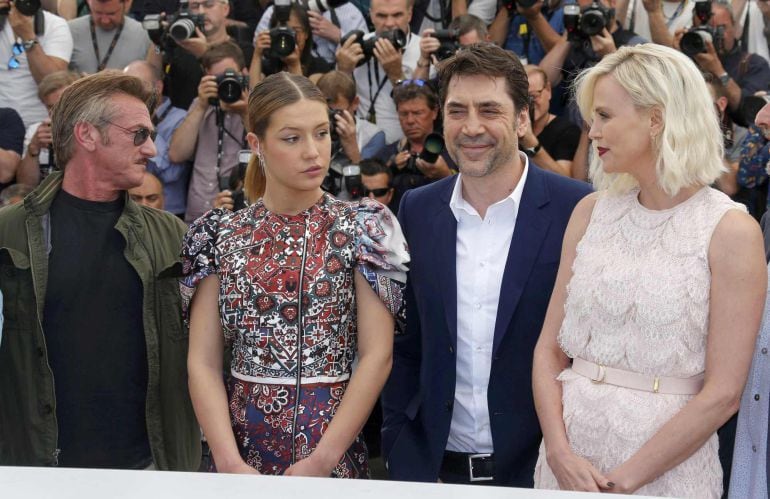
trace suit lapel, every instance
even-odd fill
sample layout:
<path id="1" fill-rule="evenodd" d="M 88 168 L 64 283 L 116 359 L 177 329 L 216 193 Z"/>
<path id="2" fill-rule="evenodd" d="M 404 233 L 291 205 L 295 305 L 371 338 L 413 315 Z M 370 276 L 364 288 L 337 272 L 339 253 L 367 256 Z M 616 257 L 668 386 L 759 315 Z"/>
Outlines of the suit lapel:
<path id="1" fill-rule="evenodd" d="M 441 201 L 439 210 L 434 217 L 434 231 L 433 238 L 436 250 L 436 266 L 439 276 L 439 283 L 445 317 L 453 348 L 456 348 L 457 332 L 457 302 L 456 261 L 456 240 L 457 222 L 449 206 L 452 191 L 457 180 L 455 175 L 455 181 L 447 184 L 447 188 L 440 195 Z"/>
<path id="2" fill-rule="evenodd" d="M 510 247 L 505 266 L 501 288 L 494 334 L 493 355 L 495 355 L 507 330 L 531 271 L 536 261 L 550 224 L 550 220 L 546 217 L 541 209 L 548 201 L 548 194 L 542 172 L 530 163 Z"/>

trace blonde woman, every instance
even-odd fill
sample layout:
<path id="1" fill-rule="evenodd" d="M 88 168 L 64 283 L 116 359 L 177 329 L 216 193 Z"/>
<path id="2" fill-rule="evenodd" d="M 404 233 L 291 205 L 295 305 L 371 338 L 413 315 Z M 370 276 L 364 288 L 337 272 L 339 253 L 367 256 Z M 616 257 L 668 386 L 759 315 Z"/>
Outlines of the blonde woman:
<path id="1" fill-rule="evenodd" d="M 760 229 L 744 209 L 710 186 L 722 173 L 722 135 L 709 91 L 694 63 L 678 51 L 648 44 L 620 49 L 580 76 L 577 83 L 577 102 L 590 128 L 594 151 L 591 175 L 598 192 L 579 202 L 566 231 L 560 269 L 534 359 L 533 384 L 536 406 L 544 437 L 535 474 L 535 487 L 715 499 L 722 494 L 722 472 L 718 457 L 717 429 L 737 410 L 761 316 L 767 281 Z"/>

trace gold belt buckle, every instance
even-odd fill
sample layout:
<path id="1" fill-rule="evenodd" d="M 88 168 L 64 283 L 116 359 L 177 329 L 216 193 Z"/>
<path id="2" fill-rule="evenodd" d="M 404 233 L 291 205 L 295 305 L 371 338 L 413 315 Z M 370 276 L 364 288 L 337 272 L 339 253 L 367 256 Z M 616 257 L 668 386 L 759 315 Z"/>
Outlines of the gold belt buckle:
<path id="1" fill-rule="evenodd" d="M 604 365 L 598 364 L 597 377 L 595 378 L 590 378 L 592 382 L 598 384 L 598 383 L 602 383 L 604 379 L 606 374 L 605 367 Z"/>

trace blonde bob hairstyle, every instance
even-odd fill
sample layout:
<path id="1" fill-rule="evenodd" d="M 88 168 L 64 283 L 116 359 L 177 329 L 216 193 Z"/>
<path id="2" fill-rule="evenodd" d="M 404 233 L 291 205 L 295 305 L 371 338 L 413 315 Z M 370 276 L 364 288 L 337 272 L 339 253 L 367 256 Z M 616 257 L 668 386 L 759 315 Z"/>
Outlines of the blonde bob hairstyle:
<path id="1" fill-rule="evenodd" d="M 656 176 L 659 185 L 668 196 L 675 196 L 682 188 L 712 184 L 725 169 L 723 165 L 723 138 L 711 95 L 702 74 L 691 60 L 679 51 L 655 44 L 644 44 L 624 47 L 605 57 L 595 66 L 581 73 L 575 82 L 576 100 L 584 120 L 590 125 L 592 121 L 594 93 L 597 81 L 604 76 L 611 76 L 628 94 L 637 110 L 659 111 L 662 119 L 662 129 L 652 140 L 656 162 Z M 598 154 L 592 154 L 589 175 L 596 189 L 605 189 L 612 193 L 623 194 L 639 186 L 637 180 L 628 173 L 605 173 Z"/>

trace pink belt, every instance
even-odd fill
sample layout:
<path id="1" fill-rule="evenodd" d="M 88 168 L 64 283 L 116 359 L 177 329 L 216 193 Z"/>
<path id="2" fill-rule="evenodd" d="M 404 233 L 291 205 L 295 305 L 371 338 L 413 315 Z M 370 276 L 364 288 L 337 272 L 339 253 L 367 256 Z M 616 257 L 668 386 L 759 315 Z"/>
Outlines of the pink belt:
<path id="1" fill-rule="evenodd" d="M 628 388 L 655 393 L 679 395 L 694 395 L 700 392 L 704 383 L 704 373 L 688 378 L 680 378 L 648 375 L 604 366 L 579 358 L 574 358 L 571 370 L 598 383 L 603 383 Z"/>

